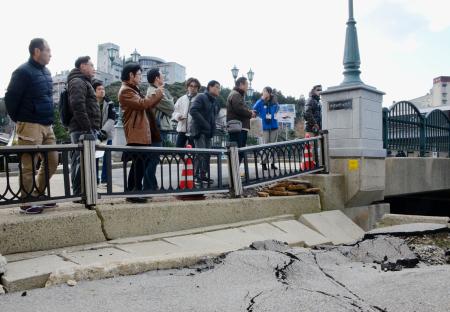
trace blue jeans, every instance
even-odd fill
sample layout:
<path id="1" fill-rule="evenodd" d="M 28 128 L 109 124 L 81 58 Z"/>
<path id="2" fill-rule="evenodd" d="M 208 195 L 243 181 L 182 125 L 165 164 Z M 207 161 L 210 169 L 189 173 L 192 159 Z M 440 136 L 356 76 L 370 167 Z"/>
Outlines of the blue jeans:
<path id="1" fill-rule="evenodd" d="M 106 160 L 106 156 L 104 155 L 102 159 L 102 164 L 101 177 L 101 183 L 107 183 L 107 171 Z M 96 159 L 97 177 L 97 183 L 100 183 L 98 174 L 99 168 L 99 158 Z M 107 145 L 112 145 L 112 140 L 108 138 L 106 146 Z"/>
<path id="2" fill-rule="evenodd" d="M 154 154 L 150 154 L 149 152 L 148 160 L 145 167 L 144 180 L 144 190 L 157 190 L 158 188 L 158 183 L 156 177 L 156 170 L 158 165 L 160 161 L 159 156 L 160 155 L 156 153 Z M 162 142 L 156 142 L 149 145 L 152 147 L 162 147 Z M 163 170 L 162 166 L 160 170 Z"/>

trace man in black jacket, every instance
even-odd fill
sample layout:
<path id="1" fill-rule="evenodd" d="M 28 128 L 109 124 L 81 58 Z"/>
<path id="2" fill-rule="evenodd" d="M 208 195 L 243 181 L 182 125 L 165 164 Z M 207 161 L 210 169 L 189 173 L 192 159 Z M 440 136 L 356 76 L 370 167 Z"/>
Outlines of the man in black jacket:
<path id="1" fill-rule="evenodd" d="M 75 63 L 75 68 L 70 71 L 68 78 L 68 91 L 70 107 L 72 111 L 73 115 L 69 125 L 69 130 L 72 143 L 77 144 L 80 138 L 83 134 L 93 134 L 103 141 L 107 138 L 106 131 L 100 131 L 101 123 L 101 114 L 94 89 L 91 81 L 95 74 L 94 66 L 89 56 L 78 57 Z M 74 195 L 81 195 L 81 183 L 80 152 L 73 152 L 71 159 L 71 171 L 72 187 Z"/>
<path id="2" fill-rule="evenodd" d="M 5 96 L 5 103 L 10 118 L 15 122 L 19 145 L 51 145 L 56 144 L 55 136 L 52 128 L 53 120 L 52 77 L 46 66 L 49 62 L 51 57 L 51 51 L 47 42 L 41 38 L 36 38 L 30 41 L 29 50 L 30 56 L 29 60 L 14 71 Z M 46 169 L 50 178 L 55 173 L 58 162 L 58 155 L 56 151 L 47 152 L 48 161 L 40 154 L 33 155 L 25 154 L 21 157 L 22 172 L 21 177 L 21 198 L 25 199 L 44 195 L 47 186 L 46 181 Z M 29 214 L 41 213 L 44 206 L 55 206 L 53 205 L 27 205 L 21 207 L 21 212 Z M 33 176 L 33 168 L 36 164 L 39 156 L 41 160 L 41 164 L 36 177 Z"/>
<path id="3" fill-rule="evenodd" d="M 305 118 L 305 132 L 310 134 L 312 136 L 317 136 L 322 127 L 322 117 L 320 99 L 320 94 L 322 91 L 322 85 L 317 85 L 312 88 L 310 95 L 307 101 L 305 107 L 304 120 Z"/>
<path id="4" fill-rule="evenodd" d="M 214 135 L 216 127 L 216 118 L 219 111 L 219 108 L 215 101 L 219 95 L 221 90 L 220 83 L 214 80 L 213 80 L 208 83 L 206 92 L 198 95 L 194 99 L 190 110 L 190 114 L 192 117 L 190 129 L 191 133 L 190 134 L 194 139 L 195 148 L 211 148 L 211 140 Z M 204 182 L 209 183 L 213 183 L 208 174 L 209 170 L 209 155 L 205 154 L 198 158 L 196 167 L 199 169 L 199 176 L 196 178 L 198 183 Z"/>

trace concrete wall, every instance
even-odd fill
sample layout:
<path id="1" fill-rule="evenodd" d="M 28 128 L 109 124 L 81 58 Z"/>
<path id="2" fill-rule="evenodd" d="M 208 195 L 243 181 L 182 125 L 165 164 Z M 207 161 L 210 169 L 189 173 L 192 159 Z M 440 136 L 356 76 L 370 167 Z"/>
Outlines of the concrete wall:
<path id="1" fill-rule="evenodd" d="M 435 191 L 450 189 L 450 159 L 444 158 L 417 158 L 410 157 L 406 158 L 386 158 L 386 176 L 385 197 L 407 194 Z"/>

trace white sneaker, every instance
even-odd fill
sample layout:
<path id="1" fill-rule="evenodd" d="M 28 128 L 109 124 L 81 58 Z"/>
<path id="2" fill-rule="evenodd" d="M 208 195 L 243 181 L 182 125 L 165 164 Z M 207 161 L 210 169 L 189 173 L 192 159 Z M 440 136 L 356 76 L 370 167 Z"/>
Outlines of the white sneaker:
<path id="1" fill-rule="evenodd" d="M 107 183 L 100 183 L 99 185 L 98 183 L 98 188 L 105 189 L 107 189 Z"/>

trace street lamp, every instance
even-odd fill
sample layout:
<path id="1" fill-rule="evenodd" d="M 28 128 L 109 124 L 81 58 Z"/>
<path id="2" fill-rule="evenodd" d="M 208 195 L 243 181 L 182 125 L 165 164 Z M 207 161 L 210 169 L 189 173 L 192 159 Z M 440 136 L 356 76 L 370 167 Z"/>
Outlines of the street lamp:
<path id="1" fill-rule="evenodd" d="M 249 99 L 249 105 L 253 104 L 252 103 L 252 99 L 254 92 L 254 90 L 252 88 L 252 81 L 254 76 L 254 72 L 250 69 L 247 74 L 247 77 L 249 81 L 249 87 L 247 91 L 247 96 Z"/>
<path id="2" fill-rule="evenodd" d="M 134 63 L 138 63 L 139 61 L 140 54 L 138 53 L 136 49 L 135 49 L 133 53 L 131 54 L 132 60 Z"/>
<path id="3" fill-rule="evenodd" d="M 239 70 L 236 66 L 235 64 L 234 66 L 231 70 L 235 83 L 238 75 L 239 71 Z"/>

